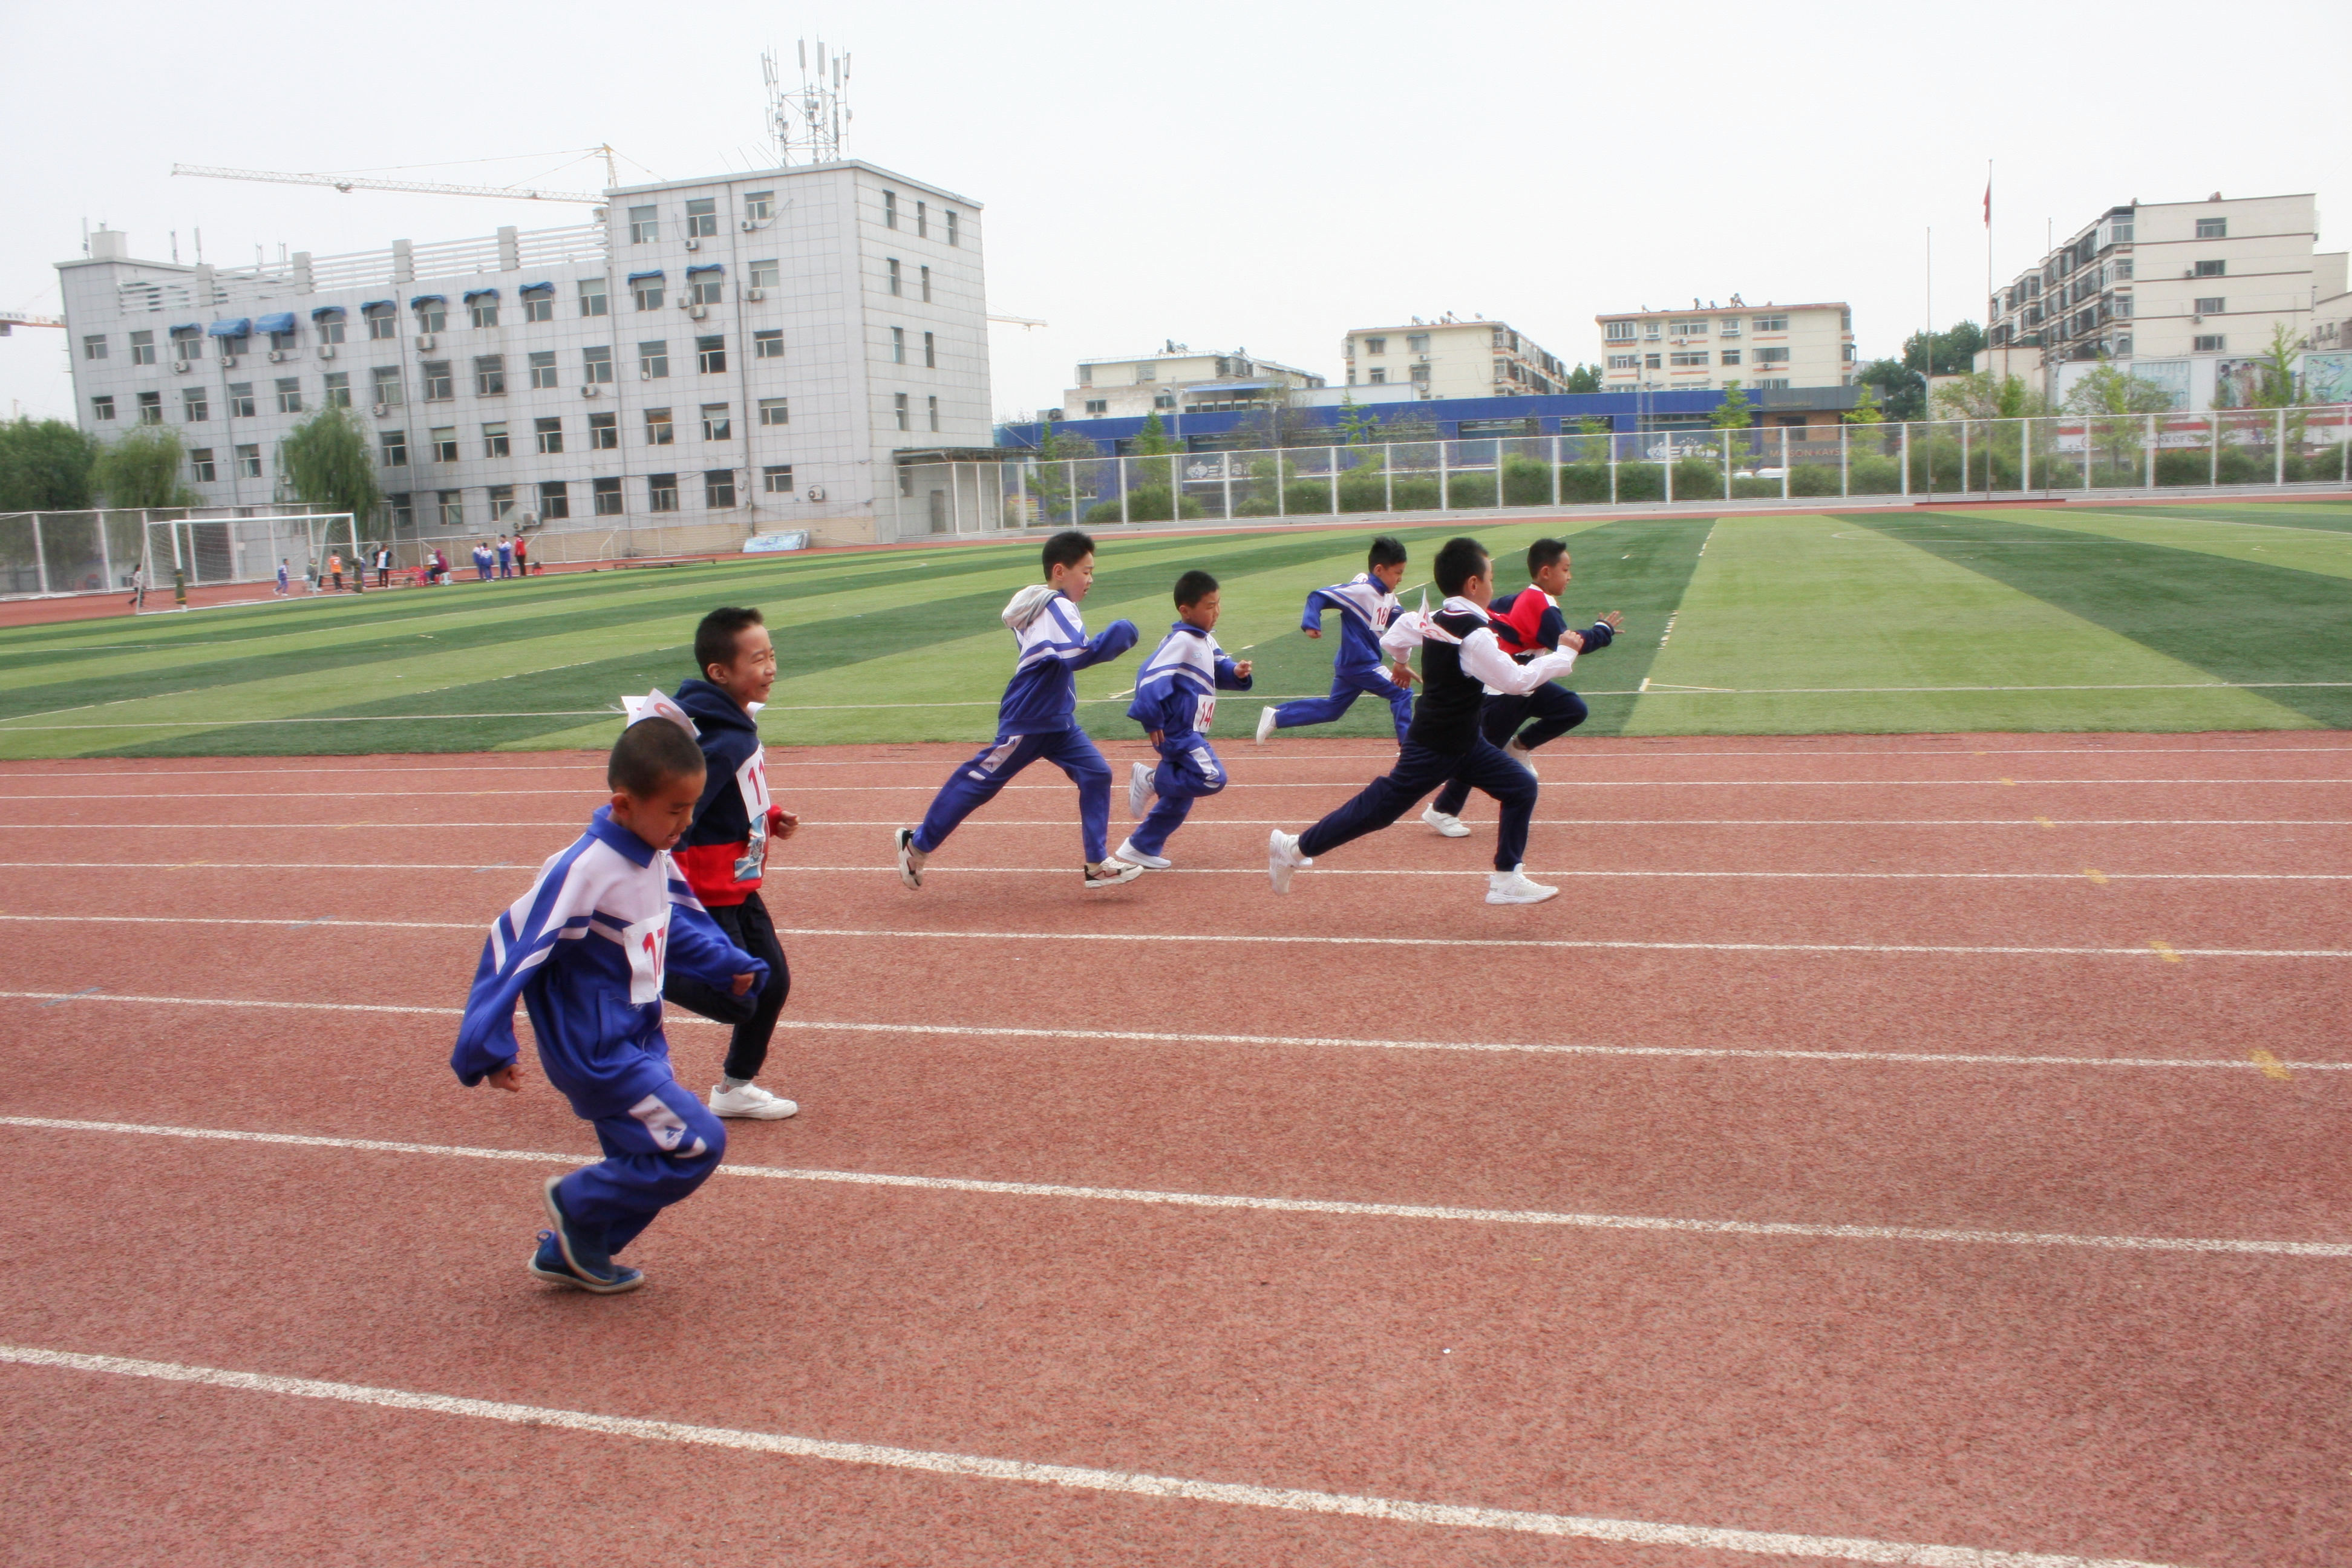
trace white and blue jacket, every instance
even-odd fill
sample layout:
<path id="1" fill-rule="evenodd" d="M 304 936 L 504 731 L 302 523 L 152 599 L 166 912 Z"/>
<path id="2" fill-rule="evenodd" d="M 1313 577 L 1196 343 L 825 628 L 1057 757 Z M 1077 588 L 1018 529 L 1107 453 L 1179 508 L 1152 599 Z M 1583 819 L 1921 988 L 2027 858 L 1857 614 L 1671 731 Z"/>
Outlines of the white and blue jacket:
<path id="1" fill-rule="evenodd" d="M 1119 657 L 1139 640 L 1133 623 L 1120 619 L 1089 640 L 1076 605 L 1057 590 L 1034 584 L 1019 591 L 1001 616 L 1020 647 L 1016 666 L 1001 701 L 999 736 L 1052 733 L 1075 727 L 1075 671 Z"/>
<path id="2" fill-rule="evenodd" d="M 531 888 L 493 923 L 477 970 L 450 1065 L 468 1088 L 517 1058 L 513 1010 L 519 997 L 528 1011 L 547 1079 L 585 1120 L 621 1113 L 673 1078 L 661 1025 L 663 980 L 667 965 L 714 987 L 731 989 L 733 975 L 751 972 L 765 984 L 767 964 L 735 947 L 696 899 L 668 857 L 611 819 L 609 805 L 597 810 L 581 838 L 544 864 Z"/>
<path id="3" fill-rule="evenodd" d="M 1318 588 L 1307 595 L 1302 617 L 1302 629 L 1320 630 L 1323 609 L 1328 605 L 1340 611 L 1342 635 L 1334 657 L 1335 675 L 1375 673 L 1381 667 L 1381 637 L 1399 606 L 1398 597 L 1367 571 L 1343 584 Z"/>
<path id="4" fill-rule="evenodd" d="M 1254 681 L 1238 674 L 1235 661 L 1217 644 L 1212 633 L 1180 619 L 1139 670 L 1134 700 L 1127 712 L 1148 731 L 1163 731 L 1162 749 L 1172 753 L 1203 744 L 1214 715 L 1216 690 L 1251 690 Z"/>

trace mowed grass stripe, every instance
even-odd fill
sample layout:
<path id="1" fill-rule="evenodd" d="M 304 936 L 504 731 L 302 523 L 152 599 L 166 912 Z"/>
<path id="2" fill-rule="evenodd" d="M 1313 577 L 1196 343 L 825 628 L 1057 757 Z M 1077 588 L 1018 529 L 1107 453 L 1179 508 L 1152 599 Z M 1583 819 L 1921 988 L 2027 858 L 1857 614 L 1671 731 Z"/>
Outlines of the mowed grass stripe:
<path id="1" fill-rule="evenodd" d="M 2037 510 L 2024 519 L 2036 528 L 2168 547 L 2268 565 L 2352 578 L 2352 531 L 2299 531 L 2270 526 L 2252 527 L 2221 519 L 2138 516 L 2130 511 Z M 2002 516 L 1997 513 L 1958 513 L 1952 517 L 1990 523 Z"/>

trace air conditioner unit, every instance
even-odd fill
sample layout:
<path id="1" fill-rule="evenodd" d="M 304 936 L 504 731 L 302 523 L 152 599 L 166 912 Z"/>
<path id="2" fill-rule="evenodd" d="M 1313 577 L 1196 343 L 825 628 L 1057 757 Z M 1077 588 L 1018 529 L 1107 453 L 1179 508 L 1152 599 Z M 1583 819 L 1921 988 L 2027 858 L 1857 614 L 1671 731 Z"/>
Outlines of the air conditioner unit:
<path id="1" fill-rule="evenodd" d="M 745 290 L 743 297 L 747 301 L 758 301 L 764 299 L 764 289 L 751 288 Z"/>
<path id="2" fill-rule="evenodd" d="M 688 311 L 690 318 L 698 321 L 706 319 L 708 315 L 708 307 L 702 304 L 697 303 L 689 306 Z"/>
<path id="3" fill-rule="evenodd" d="M 285 352 L 273 350 L 267 353 L 267 361 L 273 363 L 283 363 L 288 357 Z"/>
<path id="4" fill-rule="evenodd" d="M 422 351 L 430 352 L 436 347 L 436 340 L 435 334 L 427 332 L 419 334 L 416 340 L 416 347 Z"/>
<path id="5" fill-rule="evenodd" d="M 2202 319 L 2201 314 L 2192 313 L 2191 321 L 2193 324 L 2201 324 Z"/>
<path id="6" fill-rule="evenodd" d="M 696 251 L 699 249 L 699 239 L 695 237 L 687 237 L 684 242 L 684 247 L 689 251 Z"/>
<path id="7" fill-rule="evenodd" d="M 822 486 L 813 485 L 807 488 L 805 494 L 807 500 L 814 502 L 822 502 L 825 498 L 825 493 Z"/>
<path id="8" fill-rule="evenodd" d="M 586 397 L 593 397 L 600 395 L 600 386 L 595 384 L 585 384 L 582 389 L 582 396 Z"/>
<path id="9" fill-rule="evenodd" d="M 648 369 L 641 369 L 640 374 L 640 378 L 644 380 L 648 380 L 653 379 L 652 372 Z"/>
<path id="10" fill-rule="evenodd" d="M 184 359 L 175 359 L 173 363 L 173 369 L 175 374 L 186 374 L 192 369 L 192 362 Z"/>
<path id="11" fill-rule="evenodd" d="M 232 353 L 223 353 L 219 359 L 219 363 L 223 369 L 234 367 L 237 362 L 237 356 Z"/>
<path id="12" fill-rule="evenodd" d="M 331 343 L 322 343 L 318 345 L 316 351 L 318 357 L 323 360 L 336 358 L 336 346 Z"/>
<path id="13" fill-rule="evenodd" d="M 372 410 L 373 416 L 381 418 L 388 416 L 391 411 L 391 405 L 383 403 L 373 404 Z"/>

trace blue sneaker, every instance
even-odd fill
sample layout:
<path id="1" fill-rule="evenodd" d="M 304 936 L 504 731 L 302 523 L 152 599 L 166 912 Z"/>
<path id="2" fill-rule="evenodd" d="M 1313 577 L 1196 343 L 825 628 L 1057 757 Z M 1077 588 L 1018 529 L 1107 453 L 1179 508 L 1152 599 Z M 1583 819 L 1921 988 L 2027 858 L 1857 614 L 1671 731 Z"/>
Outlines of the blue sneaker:
<path id="1" fill-rule="evenodd" d="M 597 1294 L 617 1294 L 635 1289 L 645 1282 L 642 1271 L 614 1263 L 606 1252 L 602 1236 L 568 1219 L 561 1208 L 557 1194 L 562 1177 L 551 1177 L 543 1186 L 544 1202 L 554 1229 L 541 1234 L 540 1247 L 530 1267 L 530 1273 Z"/>

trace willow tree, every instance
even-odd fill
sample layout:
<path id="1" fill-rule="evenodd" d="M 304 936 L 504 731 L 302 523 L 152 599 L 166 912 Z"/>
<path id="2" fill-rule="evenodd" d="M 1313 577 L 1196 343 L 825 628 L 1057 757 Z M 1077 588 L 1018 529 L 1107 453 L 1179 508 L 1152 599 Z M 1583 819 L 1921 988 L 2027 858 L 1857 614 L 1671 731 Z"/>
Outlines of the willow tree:
<path id="1" fill-rule="evenodd" d="M 127 509 L 193 507 L 202 500 L 182 477 L 185 453 L 179 434 L 165 426 L 142 426 L 100 448 L 94 466 L 94 483 L 107 507 Z"/>
<path id="2" fill-rule="evenodd" d="M 282 469 L 298 500 L 337 512 L 351 512 L 356 527 L 364 526 L 383 500 L 368 434 L 349 409 L 331 404 L 294 427 L 281 442 L 279 455 Z"/>

